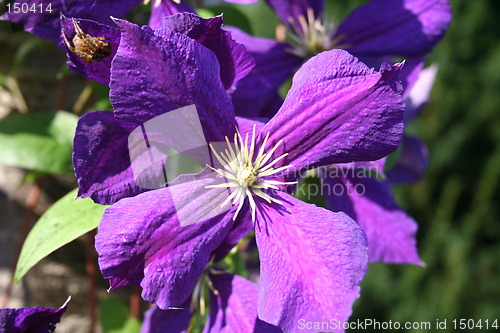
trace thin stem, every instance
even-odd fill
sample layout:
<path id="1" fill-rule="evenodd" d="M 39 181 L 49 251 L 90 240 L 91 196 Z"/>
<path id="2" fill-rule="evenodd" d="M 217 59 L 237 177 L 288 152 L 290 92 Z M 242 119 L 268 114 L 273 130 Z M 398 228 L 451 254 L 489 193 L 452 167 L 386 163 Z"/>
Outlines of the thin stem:
<path id="1" fill-rule="evenodd" d="M 96 271 L 94 263 L 95 259 L 94 238 L 94 231 L 91 231 L 86 234 L 86 262 L 85 267 L 87 276 L 88 288 L 88 307 L 90 319 L 90 323 L 91 333 L 97 333 L 97 305 L 96 276 Z"/>
<path id="2" fill-rule="evenodd" d="M 6 308 L 11 298 L 15 271 L 17 263 L 18 262 L 22 247 L 31 227 L 31 223 L 33 218 L 35 208 L 38 202 L 41 192 L 43 184 L 43 178 L 38 178 L 35 182 L 33 187 L 30 192 L 26 202 L 26 212 L 22 224 L 21 233 L 19 237 L 14 259 L 11 266 L 10 275 L 10 280 L 2 299 L 1 308 Z"/>
<path id="3" fill-rule="evenodd" d="M 140 307 L 140 289 L 137 287 L 133 287 L 132 290 L 130 297 L 130 313 L 131 317 L 138 319 L 139 319 Z"/>

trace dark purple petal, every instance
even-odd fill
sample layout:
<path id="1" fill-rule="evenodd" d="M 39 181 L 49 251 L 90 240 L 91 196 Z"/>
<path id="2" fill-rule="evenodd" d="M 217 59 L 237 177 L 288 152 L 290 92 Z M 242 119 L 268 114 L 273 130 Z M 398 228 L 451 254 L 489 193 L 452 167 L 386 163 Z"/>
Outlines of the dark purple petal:
<path id="1" fill-rule="evenodd" d="M 54 332 L 57 323 L 59 323 L 63 314 L 67 311 L 67 304 L 58 309 L 47 308 L 39 307 L 14 309 L 8 308 L 0 309 L 0 333 L 50 333 Z"/>
<path id="2" fill-rule="evenodd" d="M 99 265 L 104 278 L 109 279 L 111 291 L 126 284 L 142 285 L 142 298 L 147 301 L 157 303 L 160 308 L 180 307 L 192 292 L 198 278 L 205 268 L 214 250 L 220 245 L 232 227 L 235 208 L 221 209 L 220 205 L 227 196 L 227 189 L 205 189 L 207 185 L 214 184 L 213 179 L 200 179 L 163 189 L 146 192 L 135 197 L 122 199 L 107 209 L 102 218 L 96 238 L 96 249 L 99 255 Z M 199 222 L 185 225 L 185 216 L 200 216 Z"/>
<path id="3" fill-rule="evenodd" d="M 257 217 L 255 232 L 261 263 L 261 271 L 258 312 L 259 318 L 271 324 L 279 326 L 286 332 L 297 332 L 299 320 L 310 322 L 320 322 L 333 320 L 348 321 L 354 300 L 359 297 L 359 284 L 366 273 L 368 257 L 365 236 L 357 224 L 344 213 L 335 213 L 298 200 L 284 193 L 276 193 L 276 197 L 283 202 L 283 206 L 276 205 L 272 206 L 261 205 Z"/>
<path id="4" fill-rule="evenodd" d="M 372 0 L 366 4 L 359 7 L 340 25 L 334 37 L 339 39 L 341 46 L 357 56 L 381 56 L 385 55 L 409 57 L 421 57 L 430 51 L 443 37 L 451 20 L 451 8 L 448 0 Z"/>
<path id="5" fill-rule="evenodd" d="M 345 176 L 339 177 L 326 177 L 323 189 L 327 197 L 327 208 L 333 211 L 343 211 L 349 214 L 360 226 L 367 236 L 370 261 L 382 261 L 388 263 L 401 263 L 422 264 L 417 252 L 416 241 L 417 223 L 401 209 L 395 201 L 388 181 L 379 181 L 359 171 L 351 169 L 352 172 L 347 172 Z"/>
<path id="6" fill-rule="evenodd" d="M 262 129 L 269 120 L 268 118 L 252 118 L 236 117 L 239 133 L 244 137 L 247 133 L 251 138 L 253 129 L 254 125 L 255 127 L 256 133 L 260 133 Z"/>
<path id="7" fill-rule="evenodd" d="M 438 70 L 437 66 L 433 65 L 429 67 L 424 69 L 419 72 L 418 77 L 409 91 L 410 92 L 405 92 L 407 96 L 406 99 L 405 123 L 408 123 L 418 116 L 423 108 L 427 104 Z"/>
<path id="8" fill-rule="evenodd" d="M 184 34 L 194 39 L 212 51 L 216 56 L 220 65 L 220 74 L 222 82 L 226 90 L 230 89 L 237 82 L 247 75 L 254 66 L 254 59 L 249 55 L 244 46 L 234 41 L 230 32 L 220 29 L 223 23 L 222 16 L 208 19 L 204 19 L 194 14 L 188 13 L 182 13 L 164 18 L 163 27 L 168 29 L 173 32 Z"/>
<path id="9" fill-rule="evenodd" d="M 160 309 L 157 305 L 153 305 L 150 309 L 145 312 L 143 323 L 141 327 L 140 333 L 183 333 L 187 332 L 193 313 L 190 310 L 190 300 L 188 299 L 182 306 L 166 310 Z"/>
<path id="10" fill-rule="evenodd" d="M 296 28 L 300 27 L 299 18 L 301 16 L 307 19 L 308 17 L 308 10 L 312 9 L 315 18 L 323 12 L 324 0 L 266 0 L 269 4 L 274 10 L 282 22 L 293 28 Z M 289 21 L 293 20 L 293 24 Z"/>
<path id="11" fill-rule="evenodd" d="M 256 117 L 266 117 L 270 118 L 275 115 L 283 103 L 283 99 L 277 94 L 277 89 L 268 84 L 262 77 L 254 73 L 250 73 L 250 74 L 237 83 L 236 89 L 229 93 L 234 106 L 235 112 L 238 116 L 253 118 Z"/>
<path id="12" fill-rule="evenodd" d="M 402 142 L 401 151 L 396 162 L 390 170 L 386 172 L 388 180 L 394 183 L 401 183 L 416 182 L 422 179 L 423 176 L 428 167 L 428 150 L 424 143 L 418 138 L 405 135 Z"/>
<path id="13" fill-rule="evenodd" d="M 236 86 L 235 91 L 231 92 L 231 96 L 235 109 L 236 114 L 240 116 L 253 117 L 262 116 L 273 117 L 283 102 L 277 93 L 281 85 L 292 76 L 293 72 L 302 64 L 303 59 L 289 52 L 291 46 L 284 43 L 279 43 L 270 39 L 258 37 L 254 37 L 234 27 L 228 28 L 232 33 L 232 37 L 238 42 L 243 44 L 255 60 L 255 66 L 250 74 L 241 80 Z"/>
<path id="14" fill-rule="evenodd" d="M 111 49 L 111 54 L 103 59 L 92 63 L 88 64 L 81 58 L 69 50 L 62 38 L 58 46 L 65 50 L 69 59 L 67 62 L 69 69 L 82 75 L 87 78 L 94 80 L 104 85 L 109 86 L 111 62 L 117 51 L 120 40 L 120 30 L 112 27 L 89 20 L 77 19 L 77 21 L 83 32 L 89 34 L 93 37 L 106 37 L 104 41 L 108 43 Z M 75 30 L 71 18 L 64 18 L 61 19 L 62 33 L 65 34 L 72 47 L 72 40 L 75 35 Z"/>
<path id="15" fill-rule="evenodd" d="M 370 174 L 374 176 L 378 176 L 385 179 L 385 174 L 384 170 L 386 162 L 386 157 L 378 160 L 372 161 L 364 161 L 348 163 L 336 164 L 335 166 L 341 169 L 349 170 L 347 171 L 352 173 L 351 169 L 357 170 L 355 169 L 360 168 L 367 174 Z"/>
<path id="16" fill-rule="evenodd" d="M 177 3 L 171 0 L 163 0 L 159 1 L 155 0 L 152 0 L 152 4 L 150 20 L 148 25 L 153 29 L 159 29 L 163 27 L 163 21 L 166 16 L 187 12 L 190 13 L 194 13 L 193 9 L 189 5 L 183 1 Z"/>
<path id="17" fill-rule="evenodd" d="M 61 32 L 60 13 L 64 14 L 68 18 L 72 17 L 92 20 L 106 25 L 115 26 L 110 16 L 121 18 L 128 14 L 131 10 L 142 2 L 142 0 L 95 0 L 90 2 L 75 0 L 53 0 L 49 1 L 41 0 L 26 0 L 18 4 L 27 4 L 30 9 L 35 5 L 36 12 L 30 11 L 23 13 L 16 14 L 12 13 L 6 13 L 1 18 L 20 24 L 25 30 L 41 38 L 50 39 L 59 44 L 61 40 L 60 30 Z M 48 10 L 49 3 L 51 11 Z"/>
<path id="18" fill-rule="evenodd" d="M 223 259 L 238 243 L 242 239 L 253 229 L 253 224 L 249 210 L 248 203 L 246 202 L 234 223 L 232 228 L 227 235 L 223 241 L 214 252 L 214 262 L 217 262 Z"/>
<path id="19" fill-rule="evenodd" d="M 258 286 L 255 284 L 237 275 L 225 274 L 211 274 L 210 278 L 217 295 L 211 292 L 210 311 L 203 333 L 218 333 L 249 332 L 264 333 L 281 332 L 280 328 L 270 325 L 264 325 L 264 323 L 257 323 L 260 321 L 257 316 Z"/>
<path id="20" fill-rule="evenodd" d="M 288 79 L 292 76 L 293 72 L 302 64 L 303 59 L 291 53 L 290 51 L 292 47 L 288 44 L 284 43 L 280 43 L 274 40 L 266 38 L 252 36 L 234 27 L 227 28 L 231 32 L 234 39 L 245 46 L 247 50 L 253 57 L 255 61 L 255 67 L 251 72 L 259 77 L 267 86 L 275 91 Z"/>
<path id="21" fill-rule="evenodd" d="M 312 168 L 324 165 L 357 161 L 369 161 L 382 158 L 398 147 L 403 129 L 403 113 L 404 105 L 401 95 L 401 86 L 397 78 L 401 65 L 385 66 L 378 72 L 368 67 L 345 51 L 339 50 L 332 50 L 321 53 L 311 59 L 295 74 L 292 86 L 278 114 L 261 130 L 260 142 L 269 131 L 270 135 L 267 145 L 267 151 L 281 139 L 283 143 L 275 154 L 289 153 L 288 157 L 282 160 L 281 164 L 294 164 L 287 172 L 292 173 L 303 168 Z"/>
<path id="22" fill-rule="evenodd" d="M 205 135 L 206 141 L 224 141 L 224 136 L 233 134 L 236 126 L 232 104 L 221 83 L 217 58 L 211 51 L 192 39 L 184 35 L 167 31 L 162 31 L 161 36 L 157 34 L 147 26 L 141 28 L 127 21 L 119 20 L 117 22 L 123 30 L 119 48 L 112 64 L 112 72 L 110 86 L 110 98 L 115 111 L 115 118 L 135 123 L 139 125 L 155 117 L 178 108 L 195 104 Z"/>
<path id="23" fill-rule="evenodd" d="M 111 204 L 122 198 L 136 195 L 145 191 L 136 185 L 132 171 L 128 147 L 128 136 L 137 125 L 114 119 L 112 112 L 104 111 L 95 111 L 86 114 L 79 119 L 74 141 L 73 163 L 79 187 L 78 197 L 90 197 L 96 202 L 102 204 Z"/>

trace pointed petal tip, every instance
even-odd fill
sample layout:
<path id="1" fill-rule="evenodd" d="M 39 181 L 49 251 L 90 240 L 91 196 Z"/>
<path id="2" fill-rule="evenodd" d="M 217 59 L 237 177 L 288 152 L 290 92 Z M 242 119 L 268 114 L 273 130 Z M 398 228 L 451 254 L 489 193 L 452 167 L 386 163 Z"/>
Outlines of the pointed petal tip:
<path id="1" fill-rule="evenodd" d="M 393 64 L 394 65 L 385 62 L 381 65 L 380 70 L 380 72 L 385 80 L 387 80 L 397 78 L 400 72 L 404 66 L 405 64 L 405 59 L 401 62 L 397 63 Z"/>
<path id="2" fill-rule="evenodd" d="M 65 308 L 71 300 L 71 295 L 69 295 L 67 299 L 64 303 L 60 308 L 61 309 Z"/>

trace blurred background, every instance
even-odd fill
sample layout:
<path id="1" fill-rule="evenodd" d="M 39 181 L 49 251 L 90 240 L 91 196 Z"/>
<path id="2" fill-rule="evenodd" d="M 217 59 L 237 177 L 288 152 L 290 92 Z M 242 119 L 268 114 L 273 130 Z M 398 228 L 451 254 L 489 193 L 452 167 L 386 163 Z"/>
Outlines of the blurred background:
<path id="1" fill-rule="evenodd" d="M 380 321 L 429 322 L 448 319 L 447 332 L 454 332 L 451 321 L 455 319 L 500 320 L 500 198 L 499 194 L 500 160 L 500 38 L 500 2 L 496 0 L 468 1 L 452 0 L 453 19 L 447 34 L 427 59 L 427 65 L 436 64 L 439 69 L 429 103 L 420 116 L 407 128 L 407 132 L 421 138 L 430 149 L 430 167 L 421 182 L 393 187 L 399 203 L 419 224 L 418 239 L 419 252 L 426 266 L 371 264 L 367 275 L 362 284 L 361 297 L 355 304 L 352 320 L 370 318 Z M 137 323 L 122 328 L 129 315 L 129 303 L 138 302 L 137 293 L 130 288 L 106 294 L 107 282 L 103 280 L 97 268 L 91 242 L 93 235 L 84 236 L 49 255 L 31 270 L 17 286 L 10 288 L 11 274 L 19 249 L 19 241 L 36 220 L 51 204 L 77 186 L 70 170 L 31 170 L 24 161 L 13 162 L 3 155 L 1 143 L 12 130 L 12 124 L 0 120 L 0 165 L 0 202 L 0 300 L 10 307 L 35 306 L 58 307 L 72 294 L 70 308 L 57 332 L 90 332 L 89 281 L 95 281 L 100 312 L 113 311 L 115 322 L 103 323 L 102 332 L 137 332 Z M 88 81 L 65 69 L 65 55 L 50 41 L 44 41 L 22 31 L 16 31 L 8 22 L 0 21 L 0 119 L 10 114 L 29 113 L 37 114 L 65 110 L 77 116 L 94 109 L 110 109 L 106 88 Z M 252 6 L 221 4 L 201 12 L 205 15 L 224 12 L 226 24 L 239 26 L 257 35 L 273 38 L 278 20 L 261 0 Z M 327 0 L 327 13 L 339 21 L 364 0 Z M 147 20 L 147 10 L 139 9 L 131 15 L 136 23 Z M 70 120 L 66 131 L 74 130 L 74 122 Z M 423 332 L 417 329 L 409 332 Z"/>

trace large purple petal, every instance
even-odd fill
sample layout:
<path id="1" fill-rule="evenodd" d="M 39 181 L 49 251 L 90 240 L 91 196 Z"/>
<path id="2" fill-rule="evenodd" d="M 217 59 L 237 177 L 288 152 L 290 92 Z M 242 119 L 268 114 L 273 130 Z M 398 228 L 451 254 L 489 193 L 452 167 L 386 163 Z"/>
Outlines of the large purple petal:
<path id="1" fill-rule="evenodd" d="M 149 22 L 149 26 L 154 29 L 159 29 L 163 27 L 163 21 L 166 16 L 174 15 L 175 14 L 188 12 L 189 13 L 194 13 L 193 9 L 189 5 L 183 1 L 177 3 L 171 0 L 153 0 L 152 3 L 151 13 Z"/>
<path id="2" fill-rule="evenodd" d="M 231 333 L 236 332 L 277 333 L 281 332 L 280 328 L 260 322 L 257 316 L 258 286 L 255 284 L 237 275 L 225 274 L 211 274 L 210 277 L 213 287 L 217 293 L 211 292 L 210 311 L 203 333 Z"/>
<path id="3" fill-rule="evenodd" d="M 304 168 L 312 168 L 324 165 L 357 161 L 368 161 L 381 158 L 393 151 L 398 147 L 403 129 L 403 115 L 404 103 L 401 96 L 401 86 L 397 78 L 401 65 L 383 67 L 380 72 L 371 69 L 345 51 L 333 50 L 321 53 L 311 59 L 295 74 L 292 86 L 278 114 L 261 130 L 260 142 L 269 131 L 268 150 L 280 140 L 284 140 L 276 154 L 289 153 L 280 163 L 294 165 L 286 171 L 291 173 Z"/>
<path id="4" fill-rule="evenodd" d="M 422 264 L 416 248 L 416 237 L 417 223 L 399 207 L 394 198 L 388 181 L 379 181 L 358 170 L 344 170 L 344 175 L 339 177 L 335 176 L 326 178 L 323 189 L 327 197 L 327 208 L 333 211 L 344 211 L 356 220 L 367 236 L 370 261 L 381 261 L 389 263 L 400 263 Z M 336 173 L 343 172 L 337 169 Z"/>
<path id="5" fill-rule="evenodd" d="M 157 305 L 153 305 L 150 309 L 145 312 L 143 324 L 142 324 L 140 333 L 186 333 L 193 314 L 190 310 L 190 300 L 188 299 L 182 306 L 171 309 L 165 310 L 160 309 Z"/>
<path id="6" fill-rule="evenodd" d="M 234 27 L 227 28 L 232 33 L 232 37 L 238 42 L 244 45 L 249 53 L 254 57 L 256 66 L 251 72 L 261 78 L 269 88 L 276 90 L 285 82 L 302 63 L 303 59 L 291 53 L 290 51 L 292 47 L 288 44 L 278 42 L 274 40 L 266 38 L 252 36 Z"/>
<path id="7" fill-rule="evenodd" d="M 79 187 L 78 197 L 90 197 L 96 202 L 102 204 L 111 204 L 124 197 L 134 196 L 145 191 L 135 184 L 131 166 L 128 145 L 128 136 L 136 126 L 133 124 L 115 119 L 112 112 L 104 111 L 95 111 L 84 115 L 79 120 L 74 141 L 73 163 Z"/>
<path id="8" fill-rule="evenodd" d="M 372 0 L 355 10 L 339 27 L 334 38 L 339 39 L 343 47 L 358 56 L 381 56 L 385 55 L 411 57 L 422 57 L 431 50 L 437 42 L 441 40 L 445 33 L 451 20 L 451 8 L 448 0 Z"/>
<path id="9" fill-rule="evenodd" d="M 423 176 L 428 167 L 428 149 L 422 141 L 418 138 L 405 135 L 402 142 L 401 151 L 396 162 L 390 170 L 386 174 L 390 182 L 397 183 L 401 183 L 416 182 L 422 179 Z"/>
<path id="10" fill-rule="evenodd" d="M 283 206 L 276 205 L 272 206 L 261 205 L 257 217 L 255 232 L 261 263 L 261 271 L 258 314 L 260 319 L 280 327 L 286 332 L 297 332 L 299 322 L 321 322 L 333 320 L 347 321 L 351 313 L 352 304 L 359 295 L 359 285 L 367 269 L 368 256 L 365 236 L 357 224 L 345 214 L 332 212 L 303 202 L 281 192 L 275 196 L 283 202 Z M 318 333 L 323 330 L 310 330 Z"/>
<path id="11" fill-rule="evenodd" d="M 33 333 L 49 333 L 54 332 L 57 323 L 59 323 L 63 314 L 67 311 L 67 305 L 57 309 L 39 307 L 14 309 L 8 308 L 0 309 L 0 333 L 22 333 L 26 332 Z"/>
<path id="12" fill-rule="evenodd" d="M 164 189 L 150 191 L 131 198 L 125 198 L 106 209 L 101 221 L 96 238 L 96 249 L 99 255 L 99 264 L 104 278 L 110 279 L 110 290 L 115 289 L 126 284 L 140 284 L 143 289 L 142 296 L 146 301 L 157 303 L 160 308 L 180 307 L 192 292 L 198 278 L 205 268 L 214 250 L 221 244 L 233 225 L 234 207 L 214 217 L 213 213 L 227 196 L 227 189 L 204 189 L 208 185 L 213 184 L 212 179 L 199 179 Z M 186 214 L 213 217 L 197 223 L 182 226 L 181 216 L 186 216 Z"/>
<path id="13" fill-rule="evenodd" d="M 120 30 L 103 24 L 88 20 L 78 19 L 78 23 L 83 31 L 93 37 L 104 37 L 106 42 L 111 46 L 111 54 L 102 60 L 88 64 L 81 58 L 69 50 L 63 39 L 59 44 L 59 47 L 63 48 L 66 52 L 68 57 L 68 62 L 67 62 L 69 69 L 78 73 L 85 77 L 96 81 L 104 85 L 109 85 L 111 62 L 117 51 L 120 40 Z M 65 34 L 69 42 L 72 43 L 72 40 L 75 35 L 75 30 L 71 18 L 64 18 L 61 19 L 62 33 Z"/>
<path id="14" fill-rule="evenodd" d="M 50 1 L 40 0 L 28 0 L 17 3 L 22 4 L 27 4 L 30 9 L 35 8 L 37 12 L 30 11 L 17 13 L 5 13 L 1 18 L 6 19 L 19 24 L 27 31 L 41 38 L 50 39 L 59 44 L 61 37 L 60 33 L 61 29 L 60 18 L 61 13 L 68 17 L 73 17 L 87 19 L 95 21 L 112 26 L 114 25 L 111 16 L 121 18 L 128 14 L 131 10 L 142 2 L 142 0 L 95 0 L 90 2 L 75 0 L 54 0 Z"/>
<path id="15" fill-rule="evenodd" d="M 300 27 L 300 23 L 299 16 L 306 19 L 309 17 L 308 10 L 312 10 L 315 18 L 323 12 L 324 0 L 266 0 L 269 4 L 274 10 L 282 22 L 293 28 L 302 30 Z M 292 25 L 291 20 L 293 23 Z"/>
<path id="16" fill-rule="evenodd" d="M 247 75 L 254 66 L 254 60 L 246 50 L 244 46 L 234 41 L 230 32 L 221 29 L 223 21 L 221 16 L 208 19 L 204 19 L 194 14 L 188 13 L 183 13 L 164 18 L 163 27 L 175 32 L 184 34 L 194 39 L 212 51 L 216 56 L 220 65 L 220 73 L 222 82 L 226 90 L 230 89 L 237 82 Z"/>
<path id="17" fill-rule="evenodd" d="M 161 35 L 157 34 L 147 26 L 141 28 L 129 22 L 121 20 L 117 23 L 123 28 L 120 46 L 112 64 L 112 72 L 110 86 L 110 99 L 113 105 L 116 117 L 139 125 L 155 117 L 178 108 L 195 104 L 205 135 L 206 141 L 224 141 L 224 136 L 234 133 L 235 126 L 234 111 L 230 100 L 220 80 L 219 65 L 216 57 L 212 52 L 194 40 L 184 35 L 167 31 L 161 31 Z"/>

